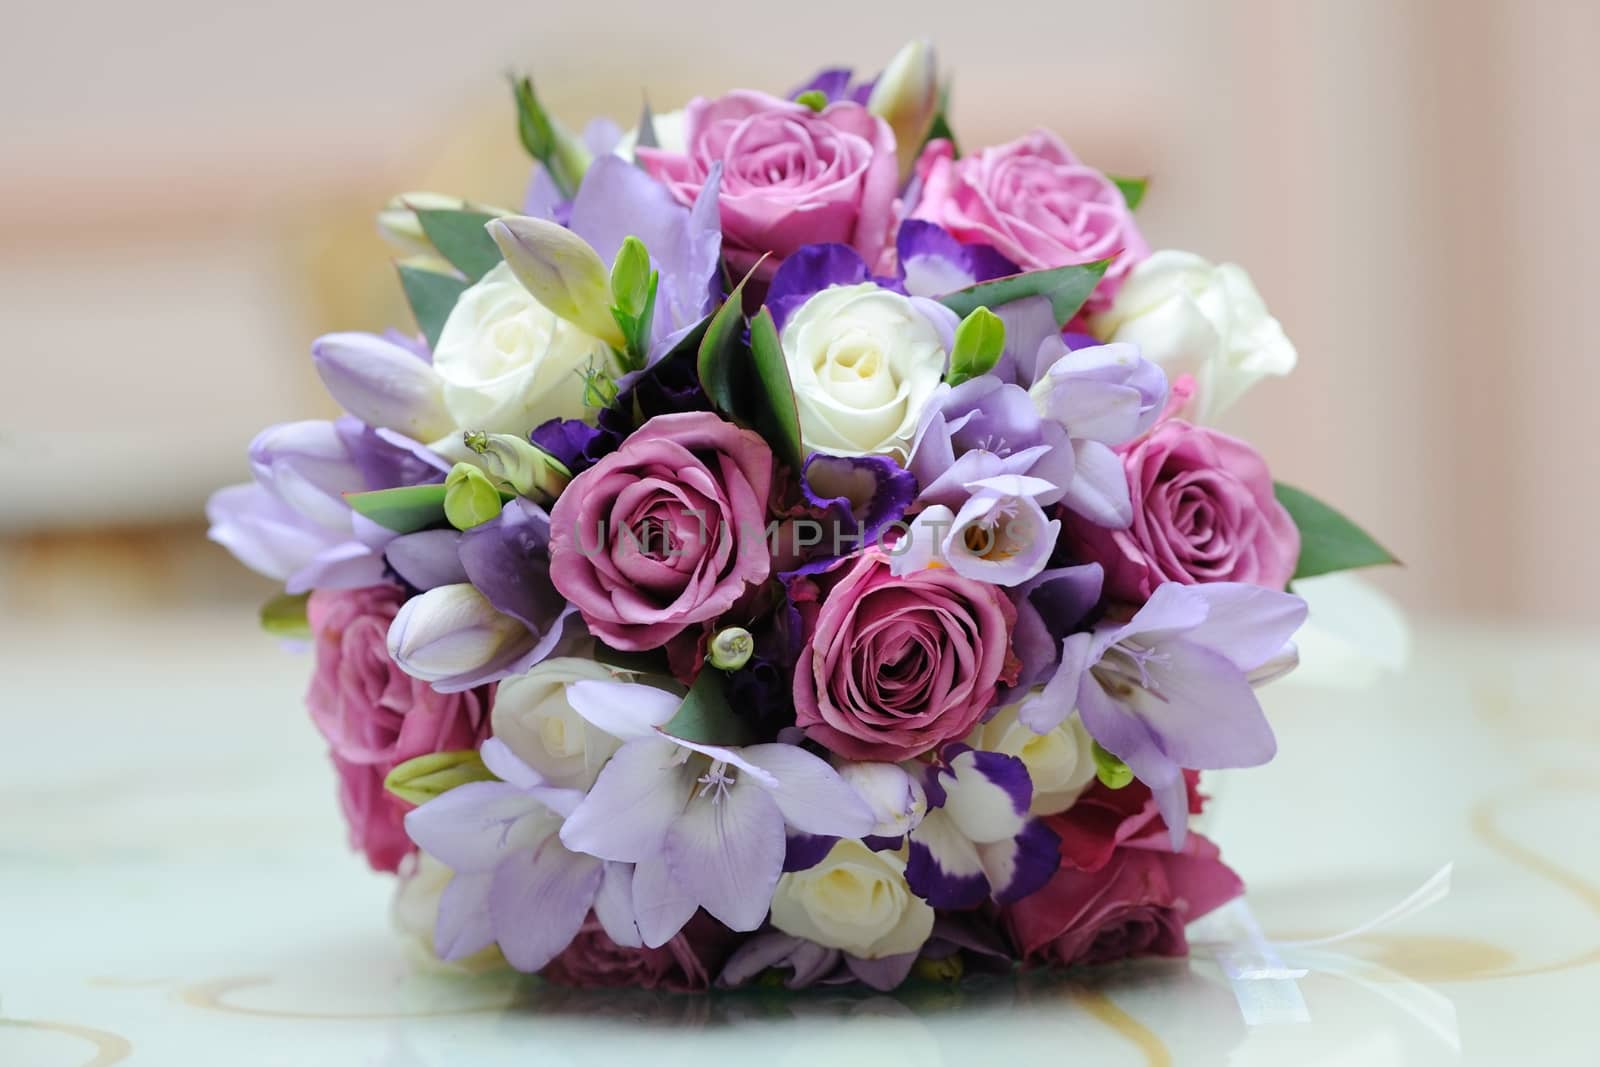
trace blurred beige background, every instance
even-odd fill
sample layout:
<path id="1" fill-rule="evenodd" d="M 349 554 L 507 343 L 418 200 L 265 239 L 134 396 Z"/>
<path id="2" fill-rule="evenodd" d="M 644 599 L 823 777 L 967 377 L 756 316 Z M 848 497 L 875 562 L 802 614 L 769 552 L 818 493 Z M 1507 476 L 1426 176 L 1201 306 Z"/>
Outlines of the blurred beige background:
<path id="1" fill-rule="evenodd" d="M 1282 479 L 1305 486 L 1364 523 L 1410 564 L 1381 581 L 1423 615 L 1551 623 L 1595 620 L 1600 586 L 1590 531 L 1600 525 L 1593 404 L 1600 391 L 1600 74 L 1600 5 L 1572 0 L 1238 0 L 1094 3 L 926 0 L 914 6 L 814 0 L 785 6 L 699 2 L 553 5 L 467 0 L 446 7 L 357 0 L 284 0 L 261 6 L 151 0 L 137 4 L 9 5 L 0 48 L 0 361 L 0 599 L 17 615 L 131 611 L 155 602 L 255 595 L 265 590 L 204 541 L 197 515 L 210 488 L 245 478 L 244 445 L 263 423 L 330 413 L 306 354 L 318 332 L 406 322 L 371 215 L 391 193 L 429 187 L 514 206 L 526 175 L 501 73 L 516 67 L 536 74 L 547 104 L 575 125 L 594 112 L 631 122 L 646 88 L 658 111 L 738 84 L 782 91 L 825 62 L 850 62 L 870 73 L 911 33 L 932 36 L 955 79 L 953 126 L 967 145 L 1009 138 L 1036 124 L 1055 127 L 1084 158 L 1115 172 L 1154 176 L 1140 219 L 1150 242 L 1245 264 L 1300 350 L 1301 370 L 1254 392 L 1228 424 L 1257 443 Z"/>

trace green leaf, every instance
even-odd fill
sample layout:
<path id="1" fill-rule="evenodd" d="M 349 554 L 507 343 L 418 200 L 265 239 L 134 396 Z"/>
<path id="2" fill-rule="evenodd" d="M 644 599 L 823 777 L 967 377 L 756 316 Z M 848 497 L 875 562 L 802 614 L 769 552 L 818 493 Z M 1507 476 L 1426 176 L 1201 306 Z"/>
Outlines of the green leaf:
<path id="1" fill-rule="evenodd" d="M 1049 299 L 1056 322 L 1063 327 L 1076 314 L 1096 286 L 1111 262 L 1109 258 L 1090 263 L 1022 273 L 981 283 L 939 298 L 940 302 L 961 316 L 966 317 L 979 307 L 997 308 L 1013 301 L 1033 296 L 1044 296 Z"/>
<path id="2" fill-rule="evenodd" d="M 260 625 L 265 632 L 279 637 L 309 640 L 311 632 L 307 616 L 307 606 L 309 594 L 293 594 L 283 593 L 272 598 L 262 605 L 259 613 Z"/>
<path id="3" fill-rule="evenodd" d="M 498 216 L 470 210 L 414 209 L 414 213 L 428 240 L 444 259 L 463 273 L 469 282 L 476 282 L 502 261 L 501 251 L 483 227 Z"/>
<path id="4" fill-rule="evenodd" d="M 442 482 L 366 492 L 344 494 L 344 499 L 356 512 L 386 528 L 401 533 L 410 533 L 446 522 L 445 509 L 446 487 Z"/>
<path id="5" fill-rule="evenodd" d="M 685 740 L 715 745 L 742 745 L 753 739 L 749 725 L 734 712 L 726 697 L 723 672 L 711 669 L 701 671 L 686 695 L 677 713 L 662 729 L 667 735 Z"/>
<path id="6" fill-rule="evenodd" d="M 1299 579 L 1362 567 L 1398 563 L 1398 559 L 1345 516 L 1302 491 L 1282 483 L 1275 483 L 1275 492 L 1278 500 L 1289 513 L 1301 534 L 1301 552 L 1293 579 Z"/>
<path id="7" fill-rule="evenodd" d="M 738 368 L 749 366 L 743 332 L 745 324 L 742 307 L 742 292 L 748 276 L 735 286 L 723 303 L 709 319 L 699 343 L 697 359 L 697 373 L 707 397 L 717 410 L 731 414 L 737 411 L 741 400 L 738 390 L 740 384 L 749 385 L 749 375 L 738 375 Z"/>
<path id="8" fill-rule="evenodd" d="M 1005 343 L 1005 322 L 986 307 L 978 307 L 963 319 L 956 329 L 950 359 L 951 369 L 946 379 L 952 387 L 987 373 L 994 368 L 1003 352 Z"/>
<path id="9" fill-rule="evenodd" d="M 1130 211 L 1137 210 L 1145 195 L 1149 182 L 1149 178 L 1136 178 L 1113 176 L 1109 176 L 1111 181 L 1118 187 L 1122 194 Z"/>
<path id="10" fill-rule="evenodd" d="M 751 324 L 750 333 L 751 353 L 756 376 L 760 386 L 760 408 L 753 413 L 752 421 L 780 459 L 787 463 L 792 471 L 799 471 L 804 460 L 798 412 L 791 380 L 774 321 L 769 308 L 763 306 Z"/>
<path id="11" fill-rule="evenodd" d="M 430 348 L 436 346 L 444 325 L 461 294 L 468 286 L 465 281 L 449 275 L 401 264 L 398 269 L 404 291 L 414 317 Z"/>

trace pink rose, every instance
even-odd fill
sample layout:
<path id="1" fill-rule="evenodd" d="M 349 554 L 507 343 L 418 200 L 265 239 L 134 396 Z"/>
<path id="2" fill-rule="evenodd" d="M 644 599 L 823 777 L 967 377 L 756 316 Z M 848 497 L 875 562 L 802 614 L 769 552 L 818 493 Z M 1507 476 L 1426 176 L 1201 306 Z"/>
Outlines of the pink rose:
<path id="1" fill-rule="evenodd" d="M 591 913 L 570 945 L 539 973 L 553 983 L 583 988 L 636 987 L 682 993 L 706 991 L 739 938 L 704 912 L 697 912 L 679 934 L 658 949 L 619 946 L 606 934 L 599 920 Z"/>
<path id="2" fill-rule="evenodd" d="M 393 768 L 406 760 L 440 751 L 474 749 L 487 733 L 491 686 L 446 695 L 402 671 L 387 654 L 386 631 L 404 599 L 400 589 L 388 585 L 346 590 L 313 591 L 307 609 L 315 646 L 315 669 L 307 698 L 313 721 L 328 742 L 340 782 L 340 801 L 349 824 L 352 847 L 364 852 L 373 868 L 392 872 L 413 848 L 401 825 L 408 806 L 382 788 L 383 780 Z"/>
<path id="3" fill-rule="evenodd" d="M 948 140 L 931 141 L 916 165 L 923 189 L 911 217 L 937 222 L 962 242 L 993 246 L 1028 271 L 1090 262 L 1118 254 L 1087 304 L 1092 309 L 1107 307 L 1123 277 L 1150 252 L 1118 187 L 1102 173 L 1081 163 L 1054 134 L 1040 129 L 1010 143 L 989 148 L 956 161 Z"/>
<path id="4" fill-rule="evenodd" d="M 1180 956 L 1187 953 L 1185 926 L 1243 892 L 1238 876 L 1220 860 L 1215 844 L 1191 832 L 1182 851 L 1175 854 L 1149 790 L 1138 782 L 1115 792 L 1097 784 L 1067 812 L 1044 820 L 1061 839 L 1062 866 L 1042 889 L 1006 908 L 1001 917 L 1025 962 L 1064 966 L 1109 962 L 1141 955 Z M 1196 774 L 1188 773 L 1191 812 L 1200 808 Z"/>
<path id="5" fill-rule="evenodd" d="M 896 761 L 917 756 L 948 740 L 964 737 L 994 702 L 999 685 L 1014 682 L 1018 665 L 1010 653 L 1010 639 L 1017 612 L 999 587 L 965 578 L 946 568 L 927 569 L 895 578 L 883 553 L 867 550 L 815 582 L 798 581 L 790 592 L 806 624 L 806 644 L 793 681 L 798 723 L 812 739 L 851 759 Z"/>
<path id="6" fill-rule="evenodd" d="M 764 529 L 773 475 L 773 457 L 761 437 L 705 411 L 657 415 L 627 439 L 620 448 L 577 476 L 556 501 L 551 515 L 550 577 L 557 590 L 577 607 L 592 633 L 614 649 L 635 651 L 659 648 L 698 625 L 712 622 L 771 574 Z"/>
<path id="7" fill-rule="evenodd" d="M 663 182 L 681 203 L 692 204 L 716 161 L 724 164 L 719 193 L 724 253 L 737 272 L 748 270 L 763 254 L 770 253 L 759 274 L 769 279 L 783 258 L 807 244 L 842 243 L 854 247 L 869 264 L 877 264 L 888 242 L 898 181 L 895 138 L 887 123 L 853 102 L 835 102 L 821 112 L 757 92 L 740 90 L 714 100 L 695 98 L 685 109 L 685 153 L 641 147 L 635 153 L 649 174 Z"/>
<path id="8" fill-rule="evenodd" d="M 1271 476 L 1261 457 L 1248 444 L 1214 430 L 1169 418 L 1123 454 L 1134 518 L 1127 530 L 1108 530 L 1068 516 L 1067 529 L 1081 556 L 1103 564 L 1107 595 L 1134 602 L 1144 602 L 1161 583 L 1245 582 L 1282 590 L 1293 575 L 1300 551 L 1299 533 L 1291 517 L 1276 499 Z"/>

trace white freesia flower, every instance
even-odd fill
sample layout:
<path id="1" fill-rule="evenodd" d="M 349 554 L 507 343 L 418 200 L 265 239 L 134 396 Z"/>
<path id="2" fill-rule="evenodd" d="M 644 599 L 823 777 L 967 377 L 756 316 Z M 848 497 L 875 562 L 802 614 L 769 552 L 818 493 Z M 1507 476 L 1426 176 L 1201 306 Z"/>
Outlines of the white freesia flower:
<path id="1" fill-rule="evenodd" d="M 1233 264 L 1215 265 L 1192 253 L 1161 249 L 1135 267 L 1123 283 L 1110 310 L 1094 317 L 1091 327 L 1103 341 L 1137 343 L 1144 357 L 1163 366 L 1171 378 L 1186 371 L 1196 376 L 1198 420 L 1211 421 L 1266 375 L 1287 375 L 1296 365 L 1297 353 L 1276 319 L 1271 316 L 1245 270 Z"/>
<path id="2" fill-rule="evenodd" d="M 917 778 L 897 764 L 878 762 L 844 762 L 837 767 L 839 774 L 871 808 L 876 821 L 871 832 L 875 836 L 894 838 L 902 836 L 916 828 L 928 809 L 925 790 Z"/>
<path id="3" fill-rule="evenodd" d="M 442 381 L 445 406 L 457 428 L 521 435 L 552 418 L 582 418 L 586 415 L 584 373 L 591 369 L 617 374 L 610 346 L 540 304 L 518 281 L 507 264 L 502 262 L 461 295 L 443 328 L 434 352 L 433 367 Z"/>
<path id="4" fill-rule="evenodd" d="M 829 287 L 813 295 L 791 314 L 783 328 L 781 340 L 794 388 L 804 450 L 836 455 L 891 454 L 903 461 L 923 410 L 946 369 L 948 337 L 929 316 L 945 313 L 953 330 L 955 315 L 928 301 L 918 301 L 867 282 L 858 285 Z"/>
<path id="5" fill-rule="evenodd" d="M 911 892 L 904 879 L 905 862 L 895 852 L 874 852 L 859 841 L 846 839 L 836 843 L 822 862 L 808 870 L 786 873 L 778 882 L 771 904 L 771 924 L 781 931 L 824 946 L 841 949 L 863 959 L 876 959 L 916 951 L 926 942 L 932 930 L 934 911 L 926 902 Z"/>
<path id="6" fill-rule="evenodd" d="M 496 694 L 491 716 L 493 734 L 521 760 L 553 786 L 587 791 L 606 762 L 623 742 L 589 723 L 570 705 L 566 694 L 569 684 L 584 680 L 612 681 L 615 672 L 594 660 L 572 657 L 546 659 L 524 674 L 503 680 Z"/>
<path id="7" fill-rule="evenodd" d="M 516 619 L 498 612 L 483 594 L 468 582 L 437 586 L 405 602 L 390 625 L 386 644 L 390 656 L 407 674 L 438 684 L 491 669 L 495 664 L 512 657 L 529 636 L 528 628 Z"/>
<path id="8" fill-rule="evenodd" d="M 1054 814 L 1069 809 L 1095 779 L 1096 770 L 1092 752 L 1092 740 L 1075 711 L 1049 731 L 1040 735 L 1018 720 L 1020 701 L 1002 708 L 988 721 L 978 726 L 965 741 L 975 749 L 997 752 L 1016 757 L 1025 765 L 1033 785 L 1030 813 L 1036 815 Z"/>

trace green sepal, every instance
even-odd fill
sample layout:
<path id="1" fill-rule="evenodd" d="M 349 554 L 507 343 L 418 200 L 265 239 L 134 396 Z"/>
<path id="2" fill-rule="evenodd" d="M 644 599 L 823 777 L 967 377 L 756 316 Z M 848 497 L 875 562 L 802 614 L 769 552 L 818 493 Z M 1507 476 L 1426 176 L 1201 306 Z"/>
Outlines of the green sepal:
<path id="1" fill-rule="evenodd" d="M 271 598 L 262 605 L 259 612 L 260 625 L 264 631 L 278 637 L 294 639 L 308 639 L 312 636 L 307 614 L 309 593 L 297 594 L 282 593 Z"/>
<path id="2" fill-rule="evenodd" d="M 722 671 L 702 670 L 686 694 L 678 712 L 660 729 L 671 737 L 699 743 L 733 746 L 749 743 L 753 736 L 748 724 L 735 713 L 727 699 Z"/>
<path id="3" fill-rule="evenodd" d="M 441 256 L 464 275 L 469 283 L 475 283 L 500 263 L 503 258 L 499 248 L 483 227 L 499 215 L 468 210 L 414 209 L 414 213 L 427 239 Z"/>
<path id="4" fill-rule="evenodd" d="M 386 790 L 409 804 L 420 806 L 459 786 L 474 782 L 496 780 L 476 750 L 454 750 L 431 753 L 403 762 L 390 771 L 383 783 Z"/>
<path id="5" fill-rule="evenodd" d="M 1056 323 L 1064 327 L 1080 309 L 1101 279 L 1112 260 L 1108 258 L 1090 263 L 1022 273 L 977 284 L 939 298 L 939 302 L 964 318 L 981 306 L 993 309 L 1014 301 L 1034 296 L 1044 296 L 1049 300 Z"/>
<path id="6" fill-rule="evenodd" d="M 1401 562 L 1396 557 L 1347 517 L 1301 490 L 1279 482 L 1274 485 L 1276 499 L 1289 513 L 1300 533 L 1301 549 L 1293 579 L 1297 580 L 1340 571 Z"/>
<path id="7" fill-rule="evenodd" d="M 1120 190 L 1130 211 L 1137 210 L 1145 195 L 1149 184 L 1149 178 L 1108 176 Z"/>
<path id="8" fill-rule="evenodd" d="M 431 349 L 436 347 L 445 324 L 459 297 L 468 287 L 468 283 L 451 275 L 401 264 L 398 268 L 402 286 L 416 322 Z"/>

